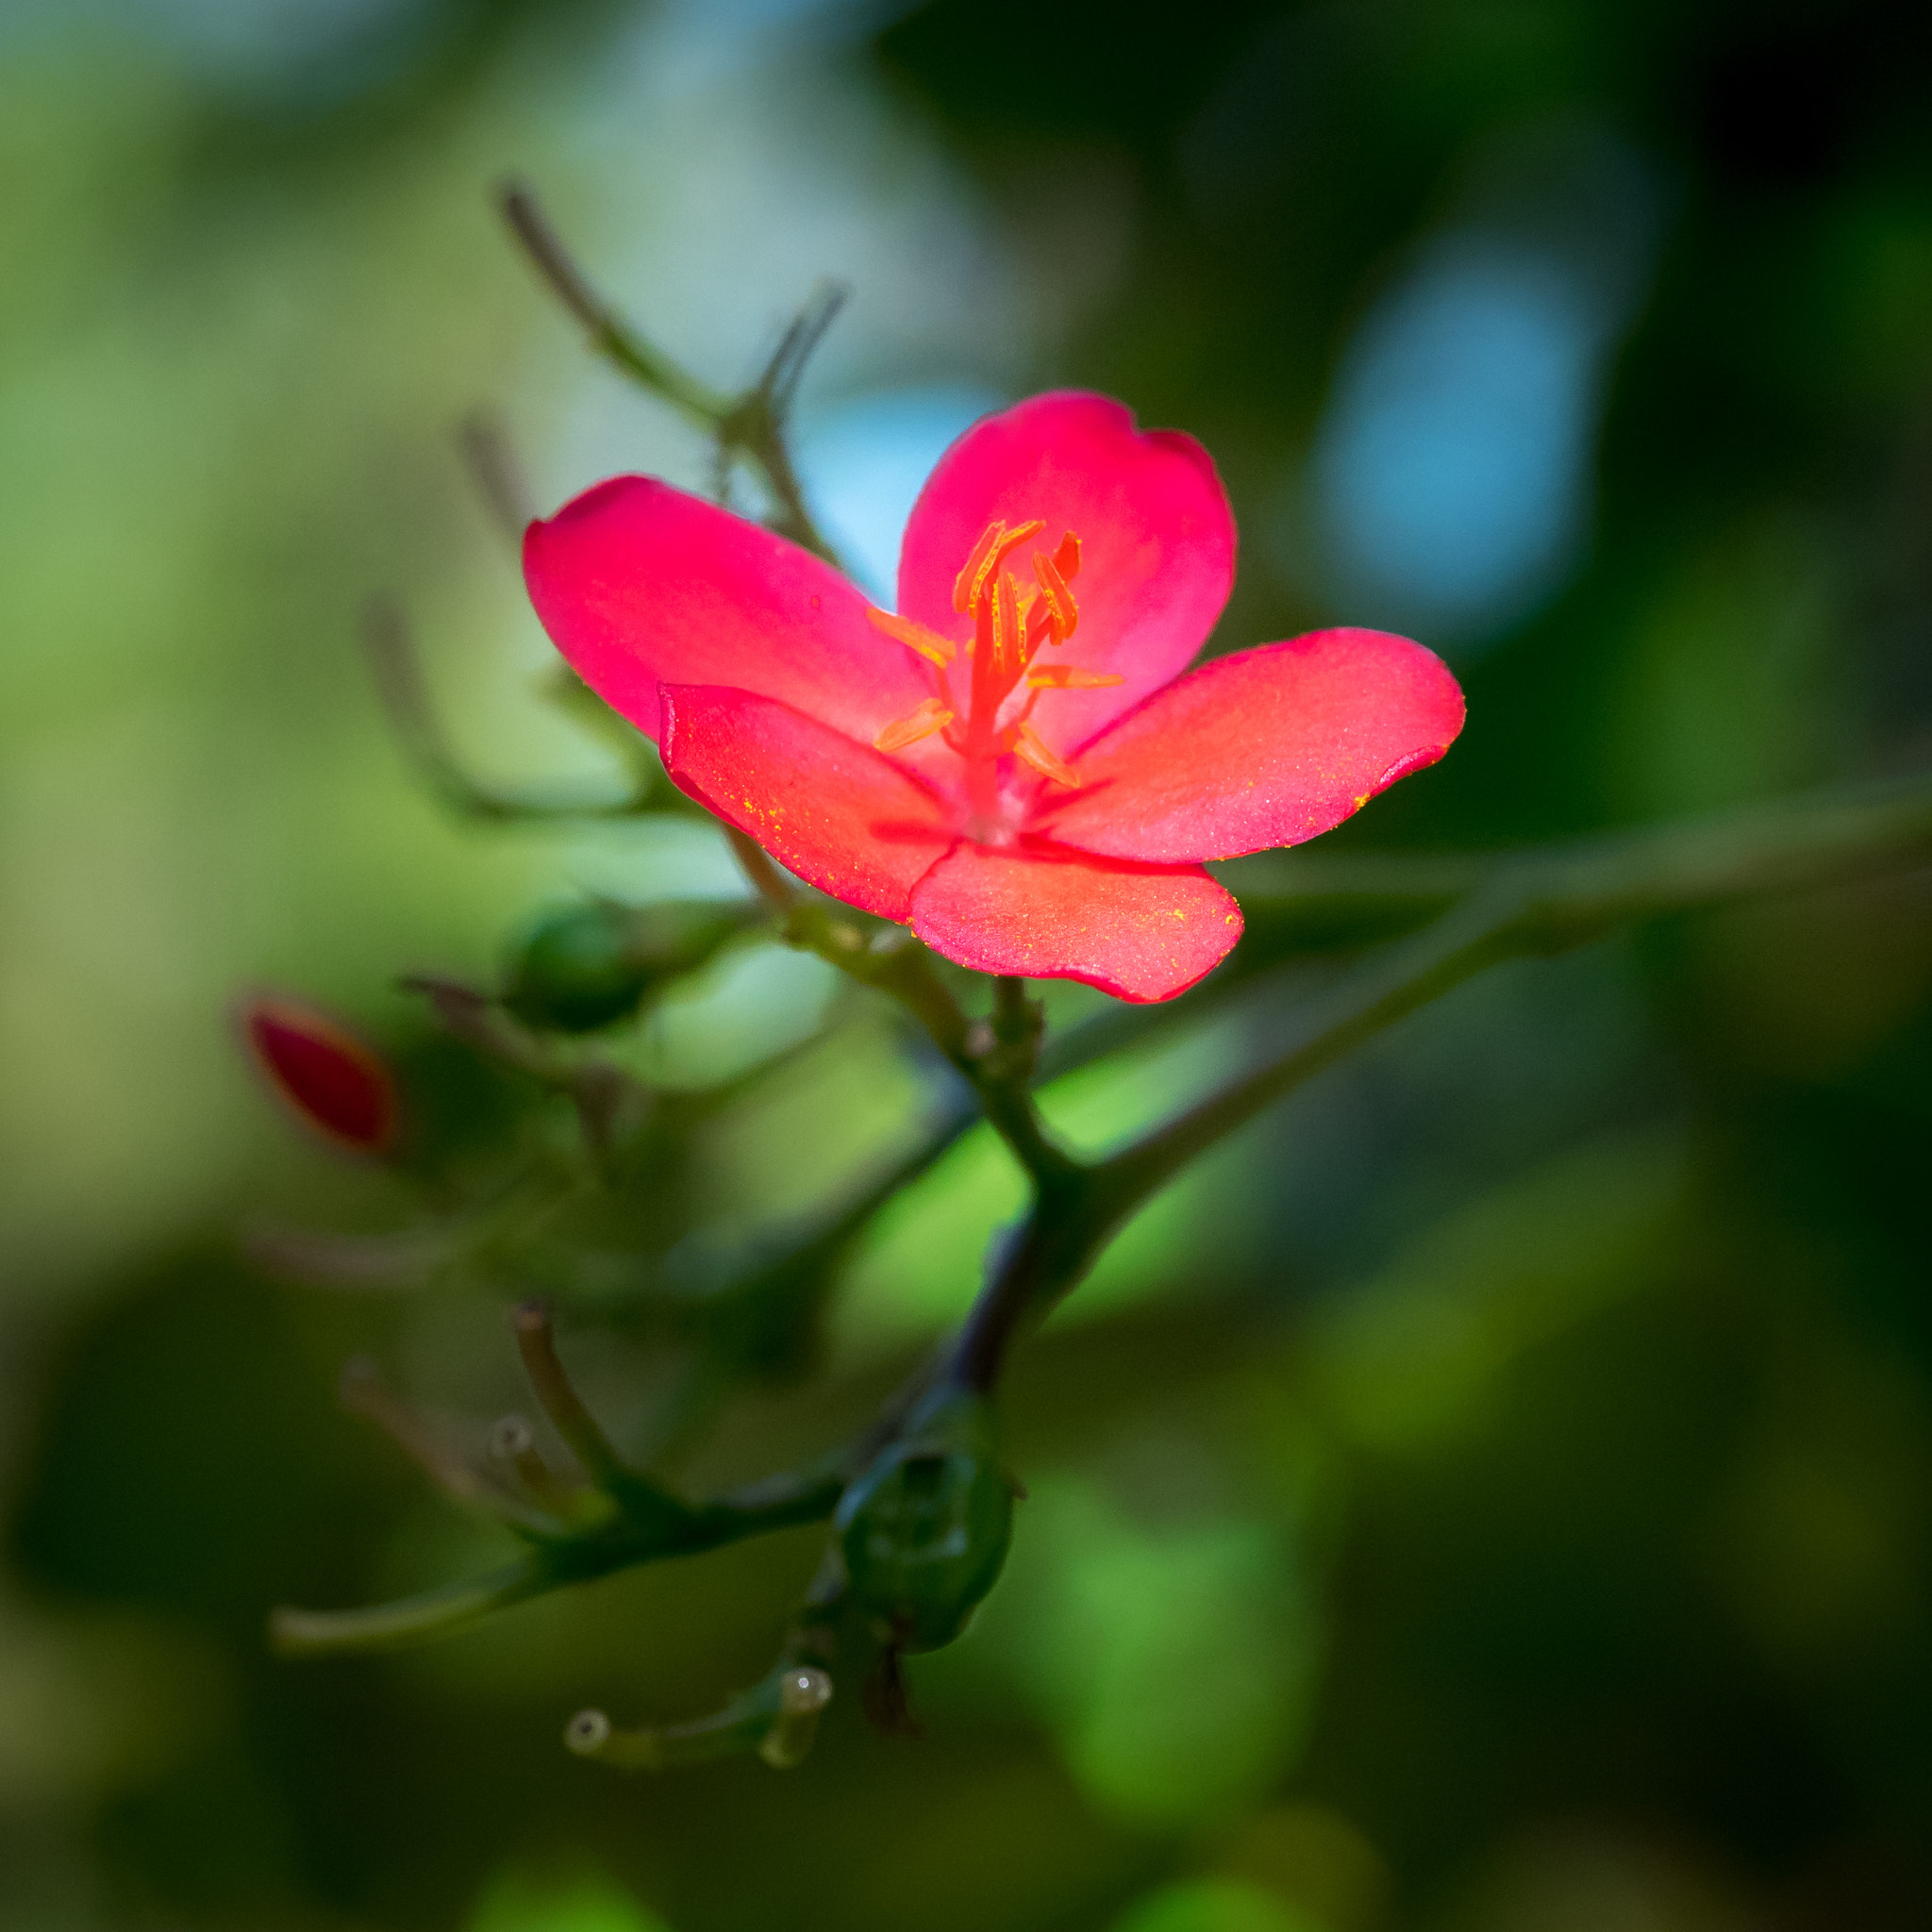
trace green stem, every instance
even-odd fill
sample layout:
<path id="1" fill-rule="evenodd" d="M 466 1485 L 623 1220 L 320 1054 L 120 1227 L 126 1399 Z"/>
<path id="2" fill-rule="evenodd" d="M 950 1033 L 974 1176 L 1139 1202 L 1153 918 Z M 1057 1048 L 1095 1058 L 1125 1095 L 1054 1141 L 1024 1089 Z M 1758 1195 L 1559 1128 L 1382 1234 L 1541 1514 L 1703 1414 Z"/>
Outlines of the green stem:
<path id="1" fill-rule="evenodd" d="M 629 327 L 595 292 L 552 227 L 533 191 L 525 183 L 510 182 L 499 191 L 499 208 L 512 231 L 555 294 L 583 325 L 598 351 L 677 409 L 700 428 L 714 432 L 732 407 L 732 399 L 706 385 Z"/>
<path id="2" fill-rule="evenodd" d="M 947 1373 L 966 1387 L 991 1389 L 1013 1341 L 1079 1282 L 1111 1237 L 1137 1208 L 1189 1163 L 1367 1039 L 1488 967 L 1512 958 L 1554 955 L 1598 939 L 1621 924 L 1764 892 L 1793 891 L 1914 866 L 1932 857 L 1932 775 L 1748 809 L 1700 823 L 1595 840 L 1497 863 L 1484 885 L 1412 940 L 1342 981 L 1310 1008 L 1290 1045 L 1096 1166 L 1071 1165 L 1056 1198 L 1043 1192 L 1008 1243 L 949 1357 Z"/>
<path id="3" fill-rule="evenodd" d="M 585 328 L 593 348 L 623 372 L 670 404 L 692 425 L 717 440 L 723 470 L 734 454 L 742 456 L 759 473 L 775 508 L 774 525 L 782 533 L 838 567 L 838 558 L 811 518 L 786 442 L 785 426 L 793 390 L 806 361 L 844 299 L 841 290 L 822 290 L 790 325 L 758 382 L 741 396 L 713 390 L 633 328 L 596 292 L 550 224 L 529 186 L 511 182 L 499 192 L 499 205 L 507 224 L 550 289 Z"/>
<path id="4" fill-rule="evenodd" d="M 920 1024 L 942 1056 L 969 1082 L 986 1117 L 1039 1189 L 1057 1188 L 1075 1165 L 1047 1136 L 1031 1093 L 1030 1079 L 1040 1036 L 1040 1014 L 1025 999 L 1023 980 L 1003 976 L 995 981 L 995 1017 L 991 1024 L 972 1023 L 940 974 L 929 950 L 900 928 L 883 925 L 871 934 L 824 901 L 794 892 L 769 856 L 747 834 L 727 826 L 729 841 L 751 883 L 779 915 L 786 942 L 820 956 L 853 978 L 895 999 Z"/>
<path id="5" fill-rule="evenodd" d="M 403 755 L 428 785 L 459 816 L 492 824 L 569 822 L 635 817 L 682 797 L 658 774 L 642 771 L 626 795 L 608 800 L 535 797 L 503 791 L 481 783 L 467 773 L 452 748 L 431 703 L 410 625 L 403 609 L 391 598 L 369 598 L 360 616 L 362 640 L 378 696 Z"/>
<path id="6" fill-rule="evenodd" d="M 691 1507 L 665 1498 L 671 1507 L 661 1508 L 654 1491 L 636 1512 L 627 1507 L 579 1535 L 557 1537 L 482 1578 L 379 1606 L 335 1612 L 278 1607 L 270 1618 L 270 1643 L 282 1654 L 306 1657 L 397 1649 L 449 1635 L 492 1612 L 565 1586 L 597 1578 L 641 1562 L 709 1551 L 728 1543 L 829 1518 L 848 1480 L 857 1450 L 841 1450 L 810 1466 Z M 638 1484 L 620 1485 L 620 1503 L 627 1506 Z"/>
<path id="7" fill-rule="evenodd" d="M 380 1606 L 341 1611 L 314 1611 L 284 1607 L 273 1611 L 269 1623 L 270 1644 L 282 1655 L 305 1657 L 395 1649 L 454 1633 L 496 1610 L 538 1595 L 552 1586 L 549 1569 L 541 1554 L 535 1552 L 481 1578 Z"/>

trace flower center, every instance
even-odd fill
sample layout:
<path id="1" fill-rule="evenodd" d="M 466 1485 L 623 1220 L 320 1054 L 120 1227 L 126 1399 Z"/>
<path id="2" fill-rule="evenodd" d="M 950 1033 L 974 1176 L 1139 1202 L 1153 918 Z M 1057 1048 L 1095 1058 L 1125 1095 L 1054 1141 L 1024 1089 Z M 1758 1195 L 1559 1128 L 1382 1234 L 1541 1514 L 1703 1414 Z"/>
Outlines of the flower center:
<path id="1" fill-rule="evenodd" d="M 872 622 L 932 665 L 937 693 L 879 733 L 874 743 L 881 752 L 894 752 L 938 732 L 965 763 L 972 837 L 1005 843 L 1013 832 L 998 804 L 1000 761 L 1014 754 L 1044 775 L 1064 787 L 1078 786 L 1078 776 L 1039 736 L 1029 720 L 1043 691 L 1117 686 L 1123 677 L 1063 664 L 1035 665 L 1041 645 L 1061 646 L 1074 634 L 1080 614 L 1069 586 L 1080 568 L 1079 537 L 1067 530 L 1053 553 L 1030 549 L 1031 581 L 1024 586 L 1008 563 L 1044 529 L 1040 519 L 1013 525 L 996 519 L 980 534 L 955 583 L 953 608 L 974 622 L 963 666 L 953 641 L 913 621 L 874 608 Z M 1008 703 L 1024 684 L 1026 694 L 1016 709 Z"/>

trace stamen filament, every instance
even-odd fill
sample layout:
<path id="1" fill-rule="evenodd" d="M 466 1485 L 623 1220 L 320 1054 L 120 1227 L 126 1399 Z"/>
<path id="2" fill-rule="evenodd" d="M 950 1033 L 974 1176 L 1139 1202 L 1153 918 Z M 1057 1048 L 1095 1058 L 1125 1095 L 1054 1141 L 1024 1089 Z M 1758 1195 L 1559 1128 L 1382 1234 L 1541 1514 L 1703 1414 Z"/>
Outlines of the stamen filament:
<path id="1" fill-rule="evenodd" d="M 1078 608 L 1061 571 L 1043 552 L 1035 551 L 1032 558 L 1041 595 L 1050 610 L 1054 644 L 1063 644 L 1074 633 L 1078 624 Z M 1065 555 L 1069 542 L 1074 546 L 1075 570 L 1077 566 L 1078 539 L 1070 536 L 1060 546 L 1061 554 Z"/>
<path id="2" fill-rule="evenodd" d="M 874 748 L 883 753 L 891 753 L 942 729 L 953 721 L 956 714 L 943 699 L 934 697 L 924 701 L 911 711 L 883 729 L 874 741 Z"/>
<path id="3" fill-rule="evenodd" d="M 948 668 L 957 655 L 956 646 L 941 635 L 912 620 L 875 608 L 868 608 L 868 615 L 872 623 L 885 633 L 941 669 Z"/>
<path id="4" fill-rule="evenodd" d="M 1019 616 L 1017 586 L 1011 572 L 1001 572 L 992 601 L 992 662 L 996 673 L 1018 670 L 1023 660 L 1024 646 Z"/>
<path id="5" fill-rule="evenodd" d="M 1120 685 L 1124 682 L 1124 676 L 1068 665 L 1041 666 L 1029 672 L 1027 681 L 1029 686 L 1041 689 L 1064 690 L 1097 689 Z"/>
<path id="6" fill-rule="evenodd" d="M 1079 788 L 1081 781 L 1076 773 L 1045 744 L 1032 725 L 1024 722 L 1019 724 L 1013 748 L 1020 757 L 1050 779 L 1069 788 Z"/>
<path id="7" fill-rule="evenodd" d="M 981 534 L 956 581 L 953 596 L 954 609 L 961 615 L 974 612 L 987 575 L 993 566 L 993 558 L 1006 527 L 1002 520 L 994 520 Z"/>

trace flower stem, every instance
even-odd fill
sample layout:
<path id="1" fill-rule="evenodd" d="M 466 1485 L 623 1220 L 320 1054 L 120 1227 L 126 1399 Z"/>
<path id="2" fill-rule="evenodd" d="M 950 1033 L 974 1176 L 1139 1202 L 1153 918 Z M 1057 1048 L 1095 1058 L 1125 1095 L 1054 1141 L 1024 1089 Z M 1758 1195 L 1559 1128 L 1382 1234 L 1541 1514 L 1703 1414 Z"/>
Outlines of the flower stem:
<path id="1" fill-rule="evenodd" d="M 551 1586 L 546 1564 L 535 1552 L 481 1578 L 380 1606 L 341 1611 L 314 1611 L 283 1607 L 272 1612 L 268 1625 L 272 1647 L 284 1656 L 315 1656 L 395 1649 L 454 1633 L 491 1612 L 535 1596 Z"/>
<path id="2" fill-rule="evenodd" d="M 1056 1191 L 1043 1191 L 1003 1249 L 947 1360 L 946 1374 L 963 1386 L 986 1391 L 994 1385 L 1013 1341 L 1079 1282 L 1114 1234 L 1141 1205 L 1196 1158 L 1373 1035 L 1491 965 L 1512 958 L 1555 955 L 1598 939 L 1621 924 L 1765 892 L 1788 891 L 1914 867 L 1932 856 L 1932 774 L 1762 807 L 1698 823 L 1584 841 L 1496 863 L 1482 885 L 1410 941 L 1348 977 L 1309 1008 L 1291 1043 L 1204 1100 L 1097 1165 L 1071 1164 Z"/>
<path id="3" fill-rule="evenodd" d="M 481 1578 L 380 1606 L 339 1611 L 279 1607 L 270 1616 L 270 1643 L 285 1656 L 315 1656 L 392 1650 L 450 1635 L 491 1612 L 572 1584 L 589 1581 L 644 1561 L 706 1551 L 773 1531 L 829 1518 L 849 1477 L 851 1464 L 871 1441 L 863 1436 L 856 1448 L 838 1452 L 804 1469 L 692 1506 L 647 1493 L 636 1507 L 637 1481 L 620 1487 L 618 1513 L 573 1535 L 559 1536 Z"/>
<path id="4" fill-rule="evenodd" d="M 498 192 L 499 211 L 554 293 L 583 325 L 596 349 L 686 416 L 695 426 L 714 432 L 732 406 L 732 399 L 709 388 L 626 325 L 594 291 L 551 225 L 533 191 L 524 182 L 505 183 Z"/>
<path id="5" fill-rule="evenodd" d="M 493 824 L 597 820 L 630 817 L 677 803 L 683 798 L 656 770 L 640 765 L 628 792 L 610 800 L 521 795 L 482 783 L 464 771 L 431 704 L 411 626 L 400 605 L 386 596 L 369 598 L 361 614 L 361 635 L 373 680 L 393 734 L 408 762 L 451 809 L 464 818 Z"/>
<path id="6" fill-rule="evenodd" d="M 562 242 L 527 183 L 511 182 L 499 189 L 498 206 L 512 233 L 554 293 L 586 329 L 594 350 L 717 441 L 722 476 L 740 455 L 759 473 L 773 502 L 774 528 L 836 566 L 839 559 L 809 514 L 785 436 L 791 405 L 803 367 L 844 301 L 844 291 L 832 285 L 818 290 L 786 330 L 758 382 L 738 396 L 714 390 L 634 329 L 596 291 Z"/>

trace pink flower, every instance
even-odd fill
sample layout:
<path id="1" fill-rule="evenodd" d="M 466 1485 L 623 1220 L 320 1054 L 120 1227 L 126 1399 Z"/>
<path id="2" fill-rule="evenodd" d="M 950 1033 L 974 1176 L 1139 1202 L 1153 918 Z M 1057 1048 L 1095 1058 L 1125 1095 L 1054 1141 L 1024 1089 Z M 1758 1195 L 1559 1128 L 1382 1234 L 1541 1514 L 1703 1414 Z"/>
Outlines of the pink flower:
<path id="1" fill-rule="evenodd" d="M 1399 777 L 1440 759 L 1463 724 L 1463 697 L 1445 666 L 1418 643 L 1374 630 L 1331 629 L 1220 658 L 1184 675 L 1229 596 L 1237 544 L 1231 510 L 1209 457 L 1185 434 L 1137 431 L 1125 407 L 1092 393 L 1039 395 L 975 425 L 946 452 L 917 502 L 903 540 L 896 616 L 877 610 L 838 572 L 778 536 L 655 480 L 626 475 L 597 485 L 526 532 L 525 572 L 536 610 L 558 649 L 591 688 L 658 744 L 673 781 L 812 885 L 858 908 L 905 924 L 944 957 L 984 973 L 1080 979 L 1134 1002 L 1171 998 L 1209 972 L 1241 936 L 1240 908 L 1200 862 L 1302 841 L 1331 828 Z"/>
<path id="2" fill-rule="evenodd" d="M 246 1041 L 258 1063 L 282 1099 L 305 1123 L 340 1146 L 359 1154 L 381 1155 L 392 1150 L 401 1118 L 395 1083 L 387 1066 L 362 1041 L 317 1008 L 289 999 L 263 997 L 251 1001 L 241 1014 Z"/>

